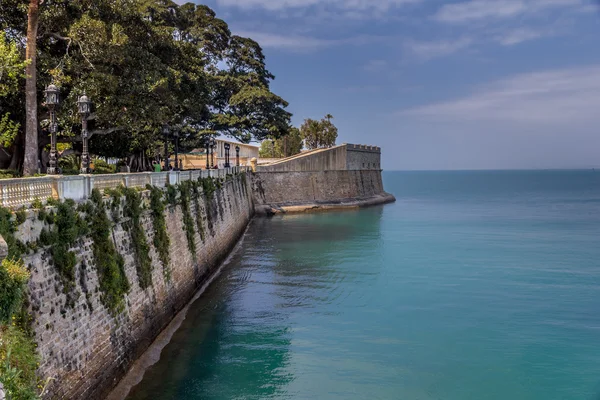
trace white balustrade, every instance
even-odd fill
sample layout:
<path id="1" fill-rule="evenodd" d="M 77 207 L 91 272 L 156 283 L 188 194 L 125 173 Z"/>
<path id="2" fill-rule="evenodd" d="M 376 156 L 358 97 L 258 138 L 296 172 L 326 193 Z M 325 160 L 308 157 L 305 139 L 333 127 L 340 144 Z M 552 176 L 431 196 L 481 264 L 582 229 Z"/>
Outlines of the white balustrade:
<path id="1" fill-rule="evenodd" d="M 235 167 L 225 169 L 211 170 L 192 170 L 161 172 L 126 173 L 93 175 L 59 176 L 51 176 L 28 178 L 0 179 L 0 204 L 4 207 L 16 209 L 22 206 L 27 206 L 37 199 L 44 201 L 51 197 L 57 199 L 67 199 L 82 200 L 89 197 L 93 189 L 97 189 L 101 191 L 105 189 L 113 189 L 122 186 L 138 188 L 145 188 L 147 184 L 158 187 L 164 187 L 168 184 L 174 185 L 187 180 L 197 180 L 209 177 L 216 178 L 225 178 L 228 174 L 233 175 L 248 171 L 248 167 Z"/>

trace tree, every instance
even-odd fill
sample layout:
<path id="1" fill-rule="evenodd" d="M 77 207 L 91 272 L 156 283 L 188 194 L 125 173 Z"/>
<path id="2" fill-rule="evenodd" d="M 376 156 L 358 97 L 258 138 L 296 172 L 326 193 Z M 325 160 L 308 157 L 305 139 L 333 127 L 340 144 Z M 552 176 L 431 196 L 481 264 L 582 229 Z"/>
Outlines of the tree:
<path id="1" fill-rule="evenodd" d="M 325 148 L 334 146 L 336 142 L 338 131 L 334 124 L 330 120 L 334 118 L 328 113 L 323 119 L 319 120 L 306 119 L 300 129 L 301 136 L 304 141 L 307 149 Z"/>
<path id="2" fill-rule="evenodd" d="M 52 81 L 61 89 L 61 104 L 57 116 L 60 128 L 58 140 L 76 153 L 80 151 L 81 123 L 75 110 L 77 98 L 85 91 L 96 107 L 90 117 L 90 151 L 96 155 L 111 157 L 127 157 L 132 170 L 143 170 L 150 167 L 149 159 L 163 151 L 162 125 L 177 126 L 184 134 L 180 144 L 185 148 L 199 146 L 206 135 L 224 134 L 246 142 L 267 137 L 280 138 L 288 132 L 291 114 L 285 110 L 287 102 L 270 91 L 269 84 L 275 78 L 266 68 L 264 55 L 259 44 L 251 39 L 232 35 L 227 25 L 207 6 L 190 3 L 179 5 L 169 0 L 30 0 L 28 9 L 25 0 L 0 0 L 0 31 L 6 32 L 17 44 L 28 41 L 27 56 L 36 58 L 28 65 L 26 95 L 21 91 L 0 99 L 0 110 L 11 110 L 11 119 L 28 127 L 24 130 L 19 127 L 11 153 L 11 167 L 18 167 L 26 154 L 25 173 L 36 170 L 39 153 L 43 161 L 48 155 L 48 116 L 44 107 L 40 110 L 38 123 L 37 96 Z"/>
<path id="3" fill-rule="evenodd" d="M 25 106 L 26 110 L 26 121 L 25 144 L 23 171 L 24 175 L 32 175 L 36 172 L 38 163 L 38 131 L 37 108 L 37 72 L 36 68 L 37 54 L 37 36 L 39 17 L 39 8 L 40 4 L 44 0 L 30 0 L 29 5 L 27 31 L 27 43 L 25 59 L 27 63 L 26 70 Z"/>
<path id="4" fill-rule="evenodd" d="M 265 158 L 280 158 L 292 156 L 301 152 L 303 145 L 299 129 L 294 127 L 290 127 L 288 134 L 278 139 L 267 139 L 262 141 L 259 151 L 259 156 Z"/>

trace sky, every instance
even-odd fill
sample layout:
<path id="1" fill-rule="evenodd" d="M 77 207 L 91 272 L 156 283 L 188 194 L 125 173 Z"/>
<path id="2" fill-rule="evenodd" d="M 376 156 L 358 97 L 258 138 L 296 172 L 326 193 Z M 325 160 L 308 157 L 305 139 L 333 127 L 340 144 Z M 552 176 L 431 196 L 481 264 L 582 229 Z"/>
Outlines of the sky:
<path id="1" fill-rule="evenodd" d="M 270 88 L 290 103 L 288 110 L 294 114 L 293 123 L 298 127 L 305 118 L 319 119 L 330 112 L 339 131 L 338 143 L 370 144 L 382 147 L 382 167 L 389 170 L 600 168 L 600 2 L 593 0 L 203 0 L 227 23 L 234 34 L 251 37 L 263 47 L 268 68 L 276 77 Z"/>

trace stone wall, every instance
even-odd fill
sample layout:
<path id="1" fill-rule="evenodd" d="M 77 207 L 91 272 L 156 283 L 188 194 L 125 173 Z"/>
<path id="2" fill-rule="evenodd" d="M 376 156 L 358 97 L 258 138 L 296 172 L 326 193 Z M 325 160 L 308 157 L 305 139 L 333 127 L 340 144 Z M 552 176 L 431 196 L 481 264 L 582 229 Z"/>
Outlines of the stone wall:
<path id="1" fill-rule="evenodd" d="M 193 200 L 190 206 L 193 218 L 199 212 L 204 221 L 205 241 L 194 226 L 197 254 L 191 254 L 188 248 L 181 206 L 167 206 L 165 211 L 168 234 L 170 238 L 170 280 L 166 281 L 162 266 L 152 245 L 153 228 L 149 210 L 145 210 L 141 219 L 148 240 L 152 262 L 152 286 L 144 291 L 140 288 L 135 265 L 131 235 L 124 229 L 122 217 L 112 228 L 112 237 L 119 253 L 125 258 L 125 271 L 131 287 L 126 297 L 126 309 L 115 317 L 103 306 L 90 238 L 81 238 L 73 249 L 77 257 L 75 285 L 76 300 L 73 306 L 68 306 L 61 279 L 51 261 L 48 249 L 42 249 L 24 257 L 25 263 L 30 266 L 32 275 L 29 283 L 30 307 L 35 335 L 41 360 L 39 374 L 52 379 L 46 399 L 102 399 L 170 321 L 178 311 L 182 309 L 236 243 L 254 213 L 249 183 L 245 173 L 226 181 L 221 189 L 217 189 L 211 201 L 200 196 L 200 209 L 196 211 Z M 20 226 L 18 237 L 25 242 L 35 240 L 44 223 L 39 221 L 35 212 L 30 212 L 28 220 Z"/>
<path id="2" fill-rule="evenodd" d="M 374 146 L 347 144 L 343 144 L 331 148 L 319 149 L 298 154 L 267 165 L 260 165 L 256 168 L 258 172 L 304 172 L 325 171 L 348 170 L 366 170 L 381 169 L 381 148 Z"/>
<path id="3" fill-rule="evenodd" d="M 381 148 L 374 146 L 358 145 L 348 144 L 346 147 L 346 165 L 348 170 L 370 170 L 374 169 L 379 170 L 381 169 Z"/>
<path id="4" fill-rule="evenodd" d="M 382 203 L 394 200 L 392 196 L 384 192 L 381 174 L 380 170 L 362 171 L 353 170 L 347 171 L 293 172 L 258 172 L 254 174 L 252 180 L 255 206 L 258 213 L 270 213 L 276 210 L 291 206 L 305 206 L 302 210 L 321 205 L 341 205 L 345 204 L 353 206 L 372 204 L 371 199 Z"/>

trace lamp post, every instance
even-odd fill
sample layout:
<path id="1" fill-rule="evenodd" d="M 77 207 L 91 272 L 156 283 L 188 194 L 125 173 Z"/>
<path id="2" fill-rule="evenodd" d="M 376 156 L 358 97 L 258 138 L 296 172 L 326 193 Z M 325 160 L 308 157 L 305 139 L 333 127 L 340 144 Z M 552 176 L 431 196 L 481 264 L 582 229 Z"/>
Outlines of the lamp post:
<path id="1" fill-rule="evenodd" d="M 174 170 L 178 171 L 179 169 L 179 161 L 178 157 L 179 143 L 179 133 L 180 133 L 178 128 L 175 128 L 173 132 L 173 136 L 175 140 L 175 165 Z"/>
<path id="2" fill-rule="evenodd" d="M 229 143 L 225 143 L 224 145 L 225 155 L 225 168 L 229 168 L 230 166 L 229 157 L 230 159 L 230 145 Z"/>
<path id="3" fill-rule="evenodd" d="M 210 150 L 211 164 L 211 168 L 213 168 L 215 167 L 214 158 L 214 153 L 216 145 L 216 141 L 213 137 L 210 141 Z"/>
<path id="4" fill-rule="evenodd" d="M 88 143 L 89 135 L 87 125 L 87 120 L 89 116 L 91 109 L 91 103 L 90 99 L 86 96 L 84 91 L 84 93 L 78 100 L 77 104 L 79 113 L 82 119 L 82 132 L 81 134 L 83 146 L 82 148 L 81 163 L 81 167 L 80 171 L 83 175 L 89 173 L 90 157 L 89 158 Z"/>
<path id="5" fill-rule="evenodd" d="M 162 129 L 162 131 L 164 138 L 164 144 L 165 160 L 164 165 L 165 171 L 168 171 L 170 167 L 169 153 L 168 149 L 168 145 L 169 129 L 168 125 L 164 125 Z"/>
<path id="6" fill-rule="evenodd" d="M 210 155 L 210 139 L 209 137 L 205 137 L 205 141 L 206 157 L 206 168 L 207 170 L 210 169 L 209 157 Z"/>
<path id="7" fill-rule="evenodd" d="M 236 151 L 236 166 L 240 167 L 240 147 L 236 145 L 235 149 Z"/>
<path id="8" fill-rule="evenodd" d="M 50 112 L 50 122 L 51 144 L 49 166 L 47 170 L 47 174 L 59 174 L 57 159 L 56 136 L 57 131 L 56 110 L 59 104 L 59 89 L 54 84 L 50 84 L 45 90 L 46 104 Z"/>

